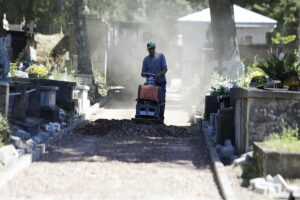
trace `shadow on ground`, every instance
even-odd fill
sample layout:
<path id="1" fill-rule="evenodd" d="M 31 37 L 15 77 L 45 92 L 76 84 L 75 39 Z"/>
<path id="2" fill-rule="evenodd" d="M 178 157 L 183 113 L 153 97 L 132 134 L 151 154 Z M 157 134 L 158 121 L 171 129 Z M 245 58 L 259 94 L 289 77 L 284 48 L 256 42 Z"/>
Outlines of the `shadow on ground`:
<path id="1" fill-rule="evenodd" d="M 41 161 L 45 162 L 106 162 L 115 161 L 131 163 L 152 163 L 156 162 L 163 163 L 170 163 L 191 166 L 198 168 L 206 168 L 210 167 L 210 161 L 204 140 L 201 135 L 197 135 L 188 127 L 181 127 L 161 125 L 154 125 L 136 124 L 129 120 L 108 120 L 100 119 L 93 122 L 91 122 L 85 126 L 78 129 L 77 132 L 67 136 L 62 140 L 51 146 L 43 157 Z"/>

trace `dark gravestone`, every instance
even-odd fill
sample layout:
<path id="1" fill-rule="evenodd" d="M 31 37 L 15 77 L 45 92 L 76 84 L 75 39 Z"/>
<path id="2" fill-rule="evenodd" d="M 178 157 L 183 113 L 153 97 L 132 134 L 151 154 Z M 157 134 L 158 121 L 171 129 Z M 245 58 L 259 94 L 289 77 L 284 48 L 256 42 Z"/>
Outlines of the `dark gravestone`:
<path id="1" fill-rule="evenodd" d="M 30 83 L 24 82 L 17 82 L 15 83 L 16 87 L 16 92 L 21 94 L 16 95 L 14 99 L 13 112 L 13 119 L 20 121 L 25 122 L 26 118 L 27 105 L 26 102 L 26 94 L 27 88 L 29 84 Z"/>
<path id="2" fill-rule="evenodd" d="M 34 82 L 36 83 L 31 84 L 31 88 L 34 89 L 35 89 L 35 91 L 31 93 L 29 97 L 29 101 L 27 113 L 29 116 L 36 117 L 40 117 L 40 86 L 39 82 Z"/>
<path id="3" fill-rule="evenodd" d="M 7 75 L 9 72 L 10 68 L 10 64 L 9 57 L 7 52 L 6 45 L 7 37 L 4 37 L 0 38 L 0 79 L 4 79 Z"/>
<path id="4" fill-rule="evenodd" d="M 210 114 L 213 113 L 217 113 L 219 107 L 218 103 L 217 96 L 205 96 L 205 112 L 204 117 L 205 121 L 209 121 L 210 119 Z"/>
<path id="5" fill-rule="evenodd" d="M 19 78 L 14 77 L 9 80 L 14 81 L 30 81 L 33 85 L 48 86 L 52 86 L 59 87 L 59 89 L 56 93 L 56 105 L 68 111 L 74 111 L 75 109 L 75 102 L 73 98 L 73 93 L 75 89 L 76 85 L 76 82 L 59 81 L 55 80 L 44 79 L 34 78 L 29 79 Z"/>
<path id="6" fill-rule="evenodd" d="M 235 133 L 234 126 L 234 109 L 232 108 L 222 108 L 224 109 L 219 109 L 216 119 L 216 129 L 217 143 L 223 145 L 225 140 L 230 139 L 233 145 L 234 145 L 235 141 L 235 136 L 234 131 Z"/>
<path id="7" fill-rule="evenodd" d="M 9 84 L 6 82 L 0 82 L 0 113 L 5 117 L 7 117 L 8 112 L 9 96 Z"/>
<path id="8" fill-rule="evenodd" d="M 228 95 L 220 95 L 219 97 L 218 95 L 219 107 L 220 109 L 225 108 L 231 107 L 230 106 L 230 96 Z"/>

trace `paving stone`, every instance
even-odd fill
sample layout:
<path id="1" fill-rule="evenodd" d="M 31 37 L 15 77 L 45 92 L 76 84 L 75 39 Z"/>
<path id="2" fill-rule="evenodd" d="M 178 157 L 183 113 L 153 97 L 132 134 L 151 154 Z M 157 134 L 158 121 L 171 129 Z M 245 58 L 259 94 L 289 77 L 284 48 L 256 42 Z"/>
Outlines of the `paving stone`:
<path id="1" fill-rule="evenodd" d="M 2 166 L 6 166 L 8 165 L 18 158 L 18 152 L 13 145 L 6 145 L 8 146 L 4 146 L 0 148 L 0 164 L 4 165 Z"/>

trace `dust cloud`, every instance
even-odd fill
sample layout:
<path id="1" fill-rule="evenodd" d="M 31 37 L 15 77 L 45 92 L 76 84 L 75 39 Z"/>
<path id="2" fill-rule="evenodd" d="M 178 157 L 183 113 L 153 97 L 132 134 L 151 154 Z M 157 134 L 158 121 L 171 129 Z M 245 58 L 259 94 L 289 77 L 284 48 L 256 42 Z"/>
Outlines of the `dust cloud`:
<path id="1" fill-rule="evenodd" d="M 168 71 L 166 75 L 167 79 L 167 109 L 173 107 L 177 109 L 183 109 L 190 112 L 193 106 L 199 106 L 203 105 L 203 97 L 207 91 L 208 84 L 211 76 L 212 70 L 207 66 L 212 57 L 212 50 L 203 48 L 204 44 L 208 42 L 207 34 L 197 35 L 197 31 L 202 29 L 201 25 L 197 24 L 187 24 L 179 22 L 175 19 L 166 19 L 161 14 L 151 16 L 147 22 L 127 21 L 110 21 L 108 57 L 108 68 L 107 77 L 108 85 L 113 86 L 122 86 L 126 87 L 124 95 L 116 96 L 112 99 L 120 101 L 135 104 L 135 100 L 139 84 L 142 84 L 146 81 L 140 76 L 143 58 L 148 55 L 146 47 L 147 42 L 152 41 L 156 43 L 157 47 L 156 51 L 165 54 L 168 67 Z M 167 11 L 172 13 L 172 10 Z"/>

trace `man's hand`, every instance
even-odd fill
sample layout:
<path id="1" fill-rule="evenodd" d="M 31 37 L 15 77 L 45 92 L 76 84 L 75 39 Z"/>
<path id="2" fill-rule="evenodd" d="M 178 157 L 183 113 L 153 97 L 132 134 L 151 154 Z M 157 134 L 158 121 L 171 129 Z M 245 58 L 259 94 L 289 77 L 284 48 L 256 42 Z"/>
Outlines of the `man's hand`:
<path id="1" fill-rule="evenodd" d="M 154 76 L 157 78 L 159 78 L 161 75 L 161 73 L 158 73 Z"/>
<path id="2" fill-rule="evenodd" d="M 146 75 L 143 71 L 141 74 L 142 77 L 146 77 Z"/>

